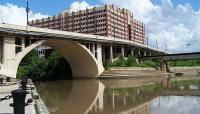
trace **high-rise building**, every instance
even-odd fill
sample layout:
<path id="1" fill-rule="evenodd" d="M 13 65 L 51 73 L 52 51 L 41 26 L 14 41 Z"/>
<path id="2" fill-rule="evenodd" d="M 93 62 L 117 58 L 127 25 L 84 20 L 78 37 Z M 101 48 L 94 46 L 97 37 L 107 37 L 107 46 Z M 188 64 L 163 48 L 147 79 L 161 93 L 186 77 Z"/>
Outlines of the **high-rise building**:
<path id="1" fill-rule="evenodd" d="M 146 44 L 145 37 L 145 25 L 141 22 L 137 21 L 139 20 L 134 19 L 134 15 L 127 9 L 121 9 L 113 5 L 104 5 L 106 6 L 95 7 L 90 9 L 86 8 L 86 10 L 82 10 L 75 12 L 70 9 L 66 10 L 59 14 L 55 16 L 51 16 L 51 17 L 33 20 L 29 23 L 29 25 L 34 26 L 45 28 L 61 30 L 66 31 L 76 32 L 90 34 L 102 36 L 110 36 L 112 37 L 125 39 L 137 42 L 142 44 Z"/>

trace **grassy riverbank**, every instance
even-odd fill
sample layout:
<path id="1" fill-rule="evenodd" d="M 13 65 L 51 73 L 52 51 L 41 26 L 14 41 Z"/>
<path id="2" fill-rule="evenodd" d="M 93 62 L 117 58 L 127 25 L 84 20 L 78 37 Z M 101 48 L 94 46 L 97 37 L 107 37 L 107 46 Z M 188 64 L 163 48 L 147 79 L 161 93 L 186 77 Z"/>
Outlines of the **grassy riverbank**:
<path id="1" fill-rule="evenodd" d="M 120 56 L 118 60 L 117 60 L 112 63 L 108 60 L 105 62 L 104 61 L 104 65 L 105 69 L 108 69 L 112 67 L 149 67 L 157 69 L 159 68 L 159 63 L 160 65 L 159 61 L 155 61 L 149 60 L 143 61 L 142 63 L 138 63 L 136 57 L 135 57 L 131 55 L 129 55 L 126 59 L 121 56 Z M 190 66 L 200 66 L 200 60 L 178 60 L 176 61 L 169 61 L 170 67 L 175 67 Z"/>
<path id="2" fill-rule="evenodd" d="M 138 63 L 136 57 L 135 57 L 131 55 L 130 55 L 126 58 L 128 59 L 126 59 L 121 56 L 120 56 L 118 60 L 117 60 L 112 63 L 108 60 L 107 61 L 103 63 L 105 69 L 108 69 L 112 67 L 148 67 L 157 68 L 159 67 L 159 63 L 155 61 L 151 61 L 149 60 L 145 61 L 142 63 Z"/>

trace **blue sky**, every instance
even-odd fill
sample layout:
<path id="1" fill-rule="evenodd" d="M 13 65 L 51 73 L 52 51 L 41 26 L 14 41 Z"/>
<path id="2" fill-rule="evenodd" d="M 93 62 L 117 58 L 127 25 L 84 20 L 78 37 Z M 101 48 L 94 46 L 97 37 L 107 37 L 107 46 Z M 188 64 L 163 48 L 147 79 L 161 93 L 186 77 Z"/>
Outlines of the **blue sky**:
<path id="1" fill-rule="evenodd" d="M 64 10 L 65 9 L 69 8 L 70 5 L 75 1 L 83 1 L 81 0 L 29 0 L 29 4 L 32 11 L 35 12 L 39 12 L 44 14 L 53 15 L 58 13 Z M 0 4 L 4 5 L 8 3 L 11 3 L 17 5 L 21 7 L 25 7 L 26 5 L 26 0 L 0 0 Z M 90 5 L 103 4 L 100 1 L 96 0 L 86 0 Z"/>
<path id="2" fill-rule="evenodd" d="M 80 1 L 78 2 L 84 1 L 82 0 L 29 0 L 30 7 L 33 12 L 39 12 L 43 14 L 53 15 L 58 13 L 62 11 L 67 8 L 69 8 L 72 3 L 76 1 Z M 200 0 L 172 0 L 172 2 L 175 6 L 179 4 L 183 4 L 188 3 L 194 8 L 192 9 L 198 10 L 200 7 Z M 6 3 L 11 3 L 19 6 L 20 7 L 25 7 L 26 5 L 26 0 L 0 0 L 0 4 L 3 5 L 8 4 Z M 88 3 L 93 6 L 96 5 L 102 5 L 105 4 L 101 1 L 103 0 L 85 0 Z M 151 0 L 154 4 L 158 4 L 159 5 L 161 4 L 161 0 Z"/>
<path id="3" fill-rule="evenodd" d="M 94 6 L 98 6 L 106 4 L 113 4 L 119 7 L 129 9 L 134 14 L 134 18 L 144 23 L 146 28 L 145 30 L 146 36 L 149 40 L 149 46 L 153 47 L 157 47 L 156 44 L 156 39 L 158 42 L 158 46 L 160 50 L 165 50 L 165 44 L 167 48 L 167 51 L 172 53 L 183 52 L 191 52 L 200 51 L 199 45 L 200 43 L 200 0 L 74 0 L 29 0 L 29 3 L 31 10 L 29 14 L 29 19 L 32 20 L 58 14 L 65 9 L 72 8 L 76 11 L 76 10 L 85 9 L 86 7 L 90 8 Z M 24 7 L 26 7 L 26 0 L 0 0 L 0 21 L 6 23 L 22 25 L 26 25 L 26 13 Z M 185 44 L 191 44 L 189 46 Z"/>

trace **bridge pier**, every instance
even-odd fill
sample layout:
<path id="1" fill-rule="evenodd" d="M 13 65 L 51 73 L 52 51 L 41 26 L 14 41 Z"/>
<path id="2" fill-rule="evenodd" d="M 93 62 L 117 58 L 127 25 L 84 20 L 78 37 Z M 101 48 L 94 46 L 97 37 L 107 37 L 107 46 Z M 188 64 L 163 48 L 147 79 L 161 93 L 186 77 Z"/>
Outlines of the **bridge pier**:
<path id="1" fill-rule="evenodd" d="M 140 50 L 138 50 L 138 56 L 142 55 L 141 54 Z"/>
<path id="2" fill-rule="evenodd" d="M 147 55 L 145 49 L 144 52 L 144 56 L 146 56 Z"/>
<path id="3" fill-rule="evenodd" d="M 123 44 L 121 47 L 121 56 L 124 57 L 125 57 L 125 52 Z"/>
<path id="4" fill-rule="evenodd" d="M 113 46 L 114 45 L 110 44 L 110 60 L 112 64 L 113 62 Z"/>
<path id="5" fill-rule="evenodd" d="M 170 70 L 168 62 L 166 61 L 161 60 L 160 63 L 160 70 L 164 72 L 170 72 Z"/>
<path id="6" fill-rule="evenodd" d="M 131 55 L 135 56 L 134 55 L 134 49 L 135 48 L 131 47 Z"/>
<path id="7" fill-rule="evenodd" d="M 102 59 L 102 48 L 101 44 L 98 43 L 97 46 L 97 52 L 96 50 L 97 54 L 97 60 L 99 64 L 103 64 Z"/>
<path id="8" fill-rule="evenodd" d="M 3 61 L 3 49 L 4 51 L 3 46 L 4 42 L 3 38 L 0 38 L 0 65 Z"/>
<path id="9" fill-rule="evenodd" d="M 93 55 L 95 56 L 95 45 L 96 44 L 92 43 L 92 50 L 91 50 Z"/>
<path id="10" fill-rule="evenodd" d="M 152 52 L 150 50 L 149 52 L 149 56 L 152 56 Z"/>
<path id="11" fill-rule="evenodd" d="M 2 63 L 1 69 L 0 69 L 2 74 L 9 76 L 15 76 L 17 71 L 16 70 L 16 57 L 15 59 L 16 52 L 15 37 L 9 36 L 5 37 L 3 39 L 3 47 L 2 45 L 3 50 L 1 51 L 3 51 L 2 56 L 3 54 Z"/>

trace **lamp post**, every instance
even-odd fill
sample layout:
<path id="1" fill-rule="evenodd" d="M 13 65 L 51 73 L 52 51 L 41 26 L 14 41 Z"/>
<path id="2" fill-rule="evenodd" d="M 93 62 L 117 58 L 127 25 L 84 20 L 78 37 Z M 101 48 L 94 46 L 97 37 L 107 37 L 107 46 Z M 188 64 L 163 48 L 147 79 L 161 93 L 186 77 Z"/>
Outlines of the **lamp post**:
<path id="1" fill-rule="evenodd" d="M 158 43 L 156 38 L 156 47 L 158 50 Z"/>
<path id="2" fill-rule="evenodd" d="M 167 53 L 167 44 L 165 42 L 165 50 Z"/>
<path id="3" fill-rule="evenodd" d="M 27 25 L 29 25 L 29 20 L 28 22 L 29 18 L 29 10 L 30 12 L 29 4 L 28 0 L 27 1 L 26 11 L 27 15 Z"/>

